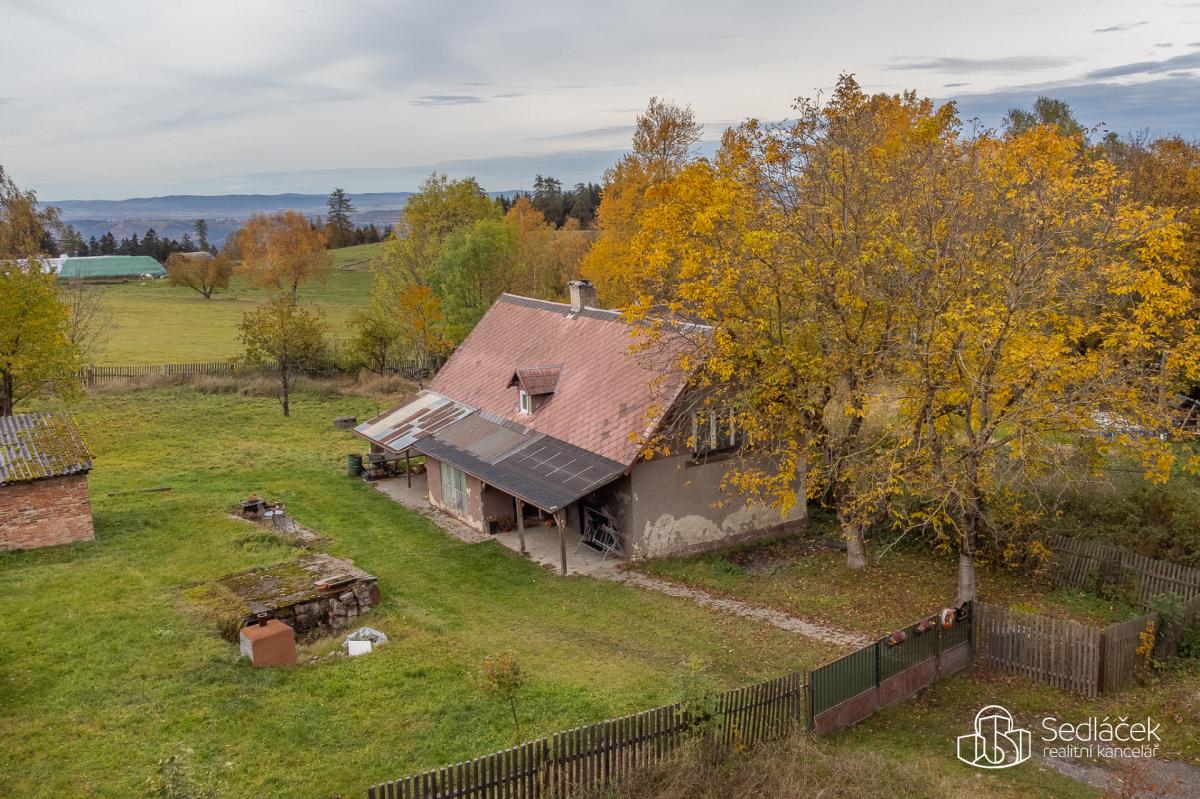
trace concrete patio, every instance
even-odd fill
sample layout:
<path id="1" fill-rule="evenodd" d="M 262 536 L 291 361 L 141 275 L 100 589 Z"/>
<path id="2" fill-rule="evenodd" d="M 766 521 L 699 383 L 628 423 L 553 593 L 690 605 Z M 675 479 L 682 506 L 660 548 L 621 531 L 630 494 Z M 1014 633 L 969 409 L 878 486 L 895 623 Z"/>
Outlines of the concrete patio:
<path id="1" fill-rule="evenodd" d="M 376 489 L 412 510 L 426 517 L 451 536 L 466 543 L 477 543 L 493 539 L 517 553 L 521 550 L 517 530 L 490 535 L 481 532 L 433 506 L 428 499 L 427 474 L 413 474 L 411 488 L 406 477 L 387 478 L 372 482 Z M 558 529 L 529 518 L 525 532 L 526 556 L 557 574 L 561 565 L 561 551 Z M 619 560 L 611 556 L 606 559 L 598 552 L 586 546 L 580 546 L 580 535 L 569 529 L 564 531 L 566 544 L 568 575 L 598 576 L 613 571 Z"/>

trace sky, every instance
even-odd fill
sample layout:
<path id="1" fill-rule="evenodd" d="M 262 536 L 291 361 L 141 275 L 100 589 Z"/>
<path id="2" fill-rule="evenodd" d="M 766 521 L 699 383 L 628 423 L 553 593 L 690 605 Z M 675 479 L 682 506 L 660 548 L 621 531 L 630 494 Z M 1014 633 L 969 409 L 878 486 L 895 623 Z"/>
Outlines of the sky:
<path id="1" fill-rule="evenodd" d="M 369 0 L 206 0 L 202 3 L 122 0 L 0 0 L 0 162 L 22 187 L 35 189 L 43 200 L 113 199 L 171 194 L 327 192 L 336 185 L 355 192 L 414 190 L 433 169 L 457 177 L 473 175 L 490 191 L 528 188 L 538 172 L 572 182 L 598 179 L 628 145 L 633 123 L 652 95 L 691 105 L 710 143 L 728 126 L 750 118 L 785 120 L 796 97 L 826 95 L 842 72 L 853 73 L 870 92 L 912 90 L 940 100 L 956 99 L 962 116 L 995 127 L 1007 109 L 1044 94 L 1068 100 L 1082 122 L 1123 133 L 1145 130 L 1200 138 L 1200 2 L 1108 2 L 1104 0 L 839 2 L 628 2 L 566 3 Z"/>

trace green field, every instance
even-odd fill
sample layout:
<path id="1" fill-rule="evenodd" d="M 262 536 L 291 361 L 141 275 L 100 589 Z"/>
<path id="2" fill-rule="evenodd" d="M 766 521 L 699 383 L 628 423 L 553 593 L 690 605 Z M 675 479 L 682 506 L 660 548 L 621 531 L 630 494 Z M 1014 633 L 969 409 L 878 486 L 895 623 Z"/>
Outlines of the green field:
<path id="1" fill-rule="evenodd" d="M 362 446 L 350 433 L 331 430 L 333 415 L 369 414 L 390 400 L 300 393 L 287 420 L 270 398 L 202 394 L 182 387 L 91 396 L 75 410 L 97 457 L 91 481 L 97 541 L 26 553 L 0 553 L 0 796 L 141 797 L 161 758 L 184 752 L 200 779 L 220 784 L 219 797 L 358 797 L 373 782 L 507 747 L 515 738 L 506 706 L 481 691 L 477 677 L 482 657 L 513 650 L 529 679 L 519 704 L 523 736 L 533 736 L 679 699 L 692 660 L 715 686 L 732 686 L 811 667 L 834 653 L 802 637 L 618 583 L 555 576 L 494 543 L 464 545 L 344 472 L 345 453 Z M 326 661 L 285 670 L 254 670 L 184 598 L 182 588 L 229 573 L 294 557 L 297 552 L 226 513 L 251 490 L 284 502 L 297 520 L 329 538 L 324 548 L 378 575 L 383 601 L 364 621 L 385 631 L 393 641 L 367 657 Z M 988 778 L 982 795 L 976 774 L 946 755 L 939 732 L 967 723 L 971 708 L 943 709 L 938 735 L 923 739 L 907 710 L 890 711 L 843 740 L 825 740 L 820 746 L 852 756 L 864 746 L 918 764 L 959 795 L 1022 796 L 1048 779 L 1061 797 L 1095 795 L 1062 777 L 1019 770 Z M 893 727 L 898 718 L 904 729 L 883 742 L 871 729 Z M 305 651 L 328 652 L 338 639 L 324 639 Z M 164 485 L 167 492 L 135 493 Z"/>
<path id="2" fill-rule="evenodd" d="M 805 668 L 827 655 L 805 639 L 622 585 L 581 578 L 559 579 L 496 544 L 463 545 L 362 482 L 344 477 L 345 454 L 362 446 L 350 433 L 330 430 L 333 415 L 374 413 L 378 401 L 302 394 L 286 420 L 272 399 L 200 394 L 180 388 L 93 396 L 76 411 L 97 458 L 91 478 L 97 542 L 26 553 L 0 553 L 0 796 L 140 796 L 160 757 L 191 747 L 196 765 L 229 783 L 228 797 L 293 797 L 363 796 L 368 783 L 507 746 L 514 740 L 507 708 L 481 692 L 475 678 L 483 656 L 512 649 L 530 678 L 519 707 L 525 734 L 539 734 L 676 699 L 690 657 L 699 657 L 715 682 L 726 687 Z M 378 576 L 383 602 L 365 621 L 391 635 L 393 642 L 367 657 L 275 671 L 254 670 L 181 599 L 179 587 L 294 556 L 294 551 L 227 515 L 228 508 L 251 491 L 282 500 L 299 520 L 330 539 L 326 548 Z M 165 485 L 170 492 L 110 495 Z"/>
<path id="3" fill-rule="evenodd" d="M 269 293 L 251 286 L 242 278 L 236 276 L 230 289 L 219 292 L 209 301 L 189 289 L 170 286 L 165 280 L 99 286 L 113 315 L 113 328 L 95 362 L 99 364 L 147 364 L 231 359 L 239 355 L 241 349 L 237 339 L 237 326 L 243 314 L 268 297 Z M 310 284 L 302 287 L 300 296 L 324 309 L 332 333 L 343 341 L 349 338 L 350 316 L 365 305 L 371 293 L 372 279 L 369 269 L 371 260 L 380 253 L 383 244 L 368 244 L 334 250 L 334 270 L 324 284 Z"/>

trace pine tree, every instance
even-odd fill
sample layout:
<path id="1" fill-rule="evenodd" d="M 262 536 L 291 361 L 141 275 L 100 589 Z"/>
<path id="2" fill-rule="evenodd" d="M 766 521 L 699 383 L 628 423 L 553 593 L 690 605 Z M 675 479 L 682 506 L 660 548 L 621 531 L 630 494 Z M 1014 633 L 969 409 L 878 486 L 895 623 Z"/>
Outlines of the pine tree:
<path id="1" fill-rule="evenodd" d="M 336 248 L 345 246 L 353 242 L 355 231 L 354 226 L 350 218 L 355 209 L 350 199 L 342 188 L 335 188 L 328 198 L 328 215 L 326 221 L 328 229 L 328 240 L 330 248 Z"/>
<path id="2" fill-rule="evenodd" d="M 93 234 L 89 239 L 87 247 L 87 255 L 92 256 L 100 255 L 100 245 L 95 236 Z"/>
<path id="3" fill-rule="evenodd" d="M 197 237 L 196 242 L 200 251 L 209 251 L 208 234 L 208 226 L 206 220 L 202 218 L 196 220 L 194 224 L 194 228 Z"/>
<path id="4" fill-rule="evenodd" d="M 158 260 L 162 260 L 161 246 L 161 242 L 155 230 L 156 229 L 150 228 L 146 232 L 142 238 L 142 245 L 141 249 L 142 253 Z"/>
<path id="5" fill-rule="evenodd" d="M 114 235 L 109 231 L 102 235 L 99 241 L 99 246 L 100 254 L 105 255 L 114 255 L 117 251 L 117 244 Z"/>

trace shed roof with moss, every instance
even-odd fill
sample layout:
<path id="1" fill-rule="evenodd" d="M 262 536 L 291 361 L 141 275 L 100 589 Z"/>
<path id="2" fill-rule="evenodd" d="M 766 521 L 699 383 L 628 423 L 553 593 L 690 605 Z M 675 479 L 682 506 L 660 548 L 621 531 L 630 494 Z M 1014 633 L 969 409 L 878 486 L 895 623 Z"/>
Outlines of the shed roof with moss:
<path id="1" fill-rule="evenodd" d="M 114 256 L 69 257 L 61 259 L 59 270 L 59 277 L 65 279 L 84 279 L 138 277 L 145 275 L 160 277 L 166 274 L 165 269 L 152 256 Z"/>
<path id="2" fill-rule="evenodd" d="M 74 421 L 66 414 L 43 414 L 35 413 L 0 417 L 0 486 L 87 472 L 92 468 L 92 455 Z"/>

